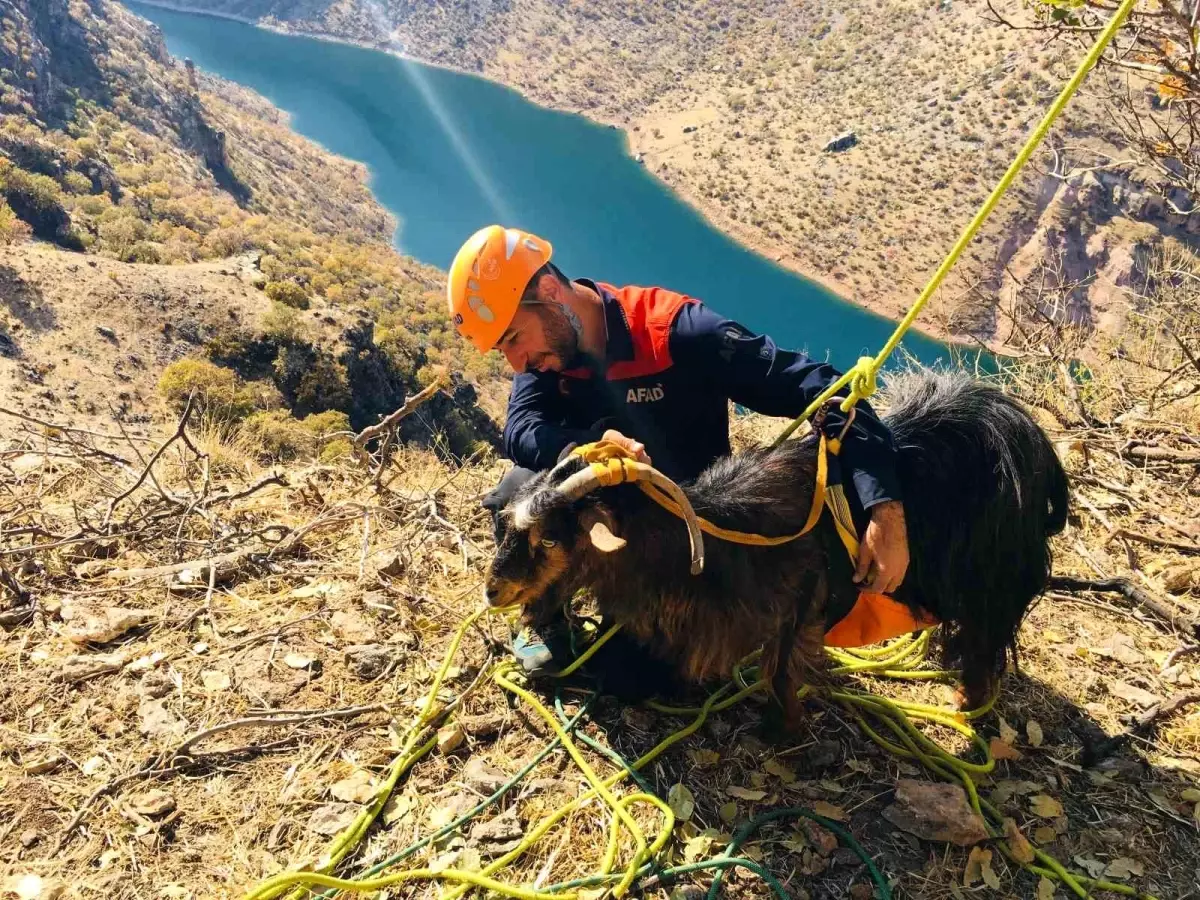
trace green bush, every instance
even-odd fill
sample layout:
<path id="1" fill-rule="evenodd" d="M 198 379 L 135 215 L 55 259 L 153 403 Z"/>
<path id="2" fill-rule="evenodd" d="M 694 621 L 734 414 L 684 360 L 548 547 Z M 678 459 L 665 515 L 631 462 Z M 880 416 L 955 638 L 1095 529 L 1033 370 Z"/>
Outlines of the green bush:
<path id="1" fill-rule="evenodd" d="M 164 371 L 158 382 L 158 392 L 175 411 L 180 412 L 185 408 L 189 398 L 194 395 L 199 406 L 205 413 L 218 419 L 233 420 L 242 419 L 254 411 L 256 405 L 254 391 L 246 388 L 232 371 L 199 359 L 183 359 L 169 365 Z"/>
<path id="2" fill-rule="evenodd" d="M 0 197 L 0 245 L 15 243 L 27 239 L 31 236 L 32 231 L 28 224 L 20 220 L 4 200 Z"/>
<path id="3" fill-rule="evenodd" d="M 339 410 L 328 410 L 323 412 L 311 414 L 300 420 L 301 426 L 316 439 L 320 440 L 325 439 L 327 435 L 339 432 L 347 432 L 351 430 L 348 414 Z"/>
<path id="4" fill-rule="evenodd" d="M 308 309 L 310 305 L 309 297 L 304 288 L 292 281 L 272 281 L 267 283 L 264 290 L 268 297 L 277 302 L 293 308 L 304 310 Z"/>
<path id="5" fill-rule="evenodd" d="M 240 426 L 240 432 L 248 449 L 261 459 L 284 461 L 315 454 L 318 444 L 317 440 L 303 424 L 284 410 L 272 410 L 254 413 L 243 420 Z"/>
<path id="6" fill-rule="evenodd" d="M 274 301 L 271 309 L 263 316 L 262 327 L 264 336 L 278 345 L 284 347 L 308 342 L 308 326 L 301 318 L 298 309 Z"/>

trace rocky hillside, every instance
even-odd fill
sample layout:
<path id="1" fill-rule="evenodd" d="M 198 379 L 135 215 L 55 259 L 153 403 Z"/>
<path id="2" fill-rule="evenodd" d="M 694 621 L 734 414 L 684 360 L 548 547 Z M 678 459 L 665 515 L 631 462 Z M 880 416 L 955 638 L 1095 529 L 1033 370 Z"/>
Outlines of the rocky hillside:
<path id="1" fill-rule="evenodd" d="M 176 5 L 233 15 L 285 30 L 322 33 L 407 52 L 419 58 L 494 77 L 553 107 L 578 111 L 628 129 L 633 153 L 720 226 L 761 251 L 882 312 L 896 316 L 906 307 L 1005 168 L 1080 56 L 1078 48 L 1051 41 L 1041 32 L 1012 30 L 994 21 L 983 1 L 853 0 L 835 6 L 762 0 L 721 3 L 668 0 L 569 2 L 546 0 L 432 3 L 370 0 L 184 0 Z M 1085 91 L 1050 138 L 1050 146 L 1024 174 L 935 306 L 928 324 L 946 331 L 997 336 L 996 308 L 1012 291 L 1009 266 L 1059 269 L 1062 257 L 1086 280 L 1106 282 L 1115 260 L 1136 257 L 1165 236 L 1191 243 L 1200 220 L 1168 213 L 1150 174 L 1124 162 L 1104 174 L 1121 185 L 1116 195 L 1100 201 L 1076 171 L 1127 159 L 1100 104 Z M 851 131 L 855 138 L 840 152 L 824 152 L 828 141 Z M 1103 321 L 1102 309 L 1078 310 L 1077 321 Z M 996 8 L 1020 19 L 1020 4 L 1007 0 Z"/>
<path id="2" fill-rule="evenodd" d="M 371 423 L 439 374 L 456 373 L 444 402 L 432 405 L 426 429 L 453 453 L 468 453 L 478 440 L 494 440 L 495 429 L 457 373 L 468 371 L 486 381 L 492 370 L 450 333 L 443 309 L 441 272 L 398 255 L 389 244 L 395 224 L 368 192 L 364 167 L 332 156 L 291 132 L 283 114 L 254 93 L 209 77 L 170 57 L 154 27 L 107 0 L 0 0 L 4 26 L 0 45 L 0 239 L 8 244 L 0 268 L 0 375 L 10 405 L 57 420 L 64 416 L 109 415 L 110 404 L 132 421 L 158 412 L 154 387 L 165 365 L 184 355 L 207 357 L 208 368 L 180 370 L 194 377 L 218 365 L 256 396 L 239 414 L 345 414 L 356 429 Z"/>

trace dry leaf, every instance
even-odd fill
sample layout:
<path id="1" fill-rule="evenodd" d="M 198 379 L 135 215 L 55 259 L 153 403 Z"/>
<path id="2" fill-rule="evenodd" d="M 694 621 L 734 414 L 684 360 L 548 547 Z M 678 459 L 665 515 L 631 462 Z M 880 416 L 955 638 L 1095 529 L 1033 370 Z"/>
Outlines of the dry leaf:
<path id="1" fill-rule="evenodd" d="M 1125 857 L 1120 857 L 1112 860 L 1105 869 L 1103 875 L 1107 877 L 1122 879 L 1128 879 L 1131 875 L 1140 877 L 1145 874 L 1144 866 L 1136 860 Z"/>
<path id="2" fill-rule="evenodd" d="M 811 809 L 817 814 L 836 821 L 848 821 L 848 815 L 842 808 L 824 801 L 819 800 L 812 803 Z"/>
<path id="3" fill-rule="evenodd" d="M 1038 884 L 1037 893 L 1037 900 L 1052 900 L 1055 893 L 1055 887 L 1054 882 L 1045 877 L 1041 877 Z"/>
<path id="4" fill-rule="evenodd" d="M 1017 731 L 1009 725 L 1002 716 L 998 716 L 999 728 L 999 735 L 1000 739 L 1011 746 L 1015 746 L 1018 736 Z"/>
<path id="5" fill-rule="evenodd" d="M 818 782 L 819 787 L 830 793 L 837 794 L 845 793 L 845 788 L 837 782 L 829 779 L 823 779 Z"/>
<path id="6" fill-rule="evenodd" d="M 797 777 L 795 772 L 774 759 L 769 759 L 764 763 L 763 768 L 766 772 L 778 778 L 783 784 L 790 784 L 796 781 Z"/>
<path id="7" fill-rule="evenodd" d="M 689 750 L 689 755 L 696 766 L 701 767 L 709 767 L 717 764 L 720 759 L 720 754 L 716 751 L 704 749 Z"/>
<path id="8" fill-rule="evenodd" d="M 1013 857 L 1018 862 L 1024 864 L 1032 863 L 1036 857 L 1032 846 L 1020 830 L 1013 819 L 1006 817 L 1003 821 L 1003 830 Z"/>
<path id="9" fill-rule="evenodd" d="M 726 793 L 733 797 L 749 801 L 758 801 L 766 798 L 766 792 L 759 790 L 752 790 L 735 786 L 726 789 Z"/>
<path id="10" fill-rule="evenodd" d="M 1080 855 L 1073 856 L 1073 861 L 1087 872 L 1090 877 L 1094 878 L 1098 878 L 1102 877 L 1106 868 L 1106 864 L 1094 858 Z"/>
<path id="11" fill-rule="evenodd" d="M 1040 844 L 1046 844 L 1051 843 L 1057 840 L 1058 835 L 1054 828 L 1047 826 L 1039 826 L 1034 832 L 1034 838 Z"/>
<path id="12" fill-rule="evenodd" d="M 981 880 L 985 880 L 984 869 L 991 870 L 992 851 L 976 846 L 971 849 L 965 870 L 962 883 L 963 887 L 970 887 Z"/>
<path id="13" fill-rule="evenodd" d="M 736 819 L 738 812 L 737 804 L 731 801 L 721 806 L 718 811 L 721 820 L 727 824 L 731 824 Z"/>
<path id="14" fill-rule="evenodd" d="M 1044 736 L 1042 728 L 1038 722 L 1031 719 L 1026 723 L 1026 732 L 1028 740 L 1031 746 L 1036 747 L 1040 747 L 1043 742 Z"/>
<path id="15" fill-rule="evenodd" d="M 712 834 L 708 833 L 702 833 L 686 841 L 684 849 L 684 858 L 686 863 L 693 863 L 708 855 L 713 839 Z"/>
<path id="16" fill-rule="evenodd" d="M 1022 754 L 1009 743 L 997 737 L 993 737 L 989 743 L 989 751 L 992 757 L 997 760 L 1018 760 L 1022 758 Z"/>
<path id="17" fill-rule="evenodd" d="M 437 744 L 439 752 L 443 754 L 451 753 L 460 747 L 465 739 L 465 733 L 460 723 L 454 722 L 439 729 L 437 736 Z"/>
<path id="18" fill-rule="evenodd" d="M 1200 802 L 1200 790 L 1192 788 L 1181 791 L 1181 799 L 1188 802 Z"/>
<path id="19" fill-rule="evenodd" d="M 350 776 L 331 785 L 329 790 L 333 797 L 344 802 L 364 803 L 368 802 L 373 798 L 377 786 L 374 780 L 368 772 L 362 770 L 358 770 Z"/>
<path id="20" fill-rule="evenodd" d="M 681 783 L 677 783 L 670 788 L 668 794 L 668 804 L 676 819 L 677 823 L 685 822 L 690 819 L 695 809 L 695 798 L 691 791 Z"/>
<path id="21" fill-rule="evenodd" d="M 293 652 L 286 655 L 283 661 L 288 667 L 293 669 L 302 670 L 310 668 L 316 660 L 302 654 Z"/>
<path id="22" fill-rule="evenodd" d="M 1030 798 L 1030 806 L 1033 812 L 1038 816 L 1042 818 L 1056 818 L 1063 815 L 1063 808 L 1060 802 L 1056 799 L 1045 794 L 1041 794 Z"/>

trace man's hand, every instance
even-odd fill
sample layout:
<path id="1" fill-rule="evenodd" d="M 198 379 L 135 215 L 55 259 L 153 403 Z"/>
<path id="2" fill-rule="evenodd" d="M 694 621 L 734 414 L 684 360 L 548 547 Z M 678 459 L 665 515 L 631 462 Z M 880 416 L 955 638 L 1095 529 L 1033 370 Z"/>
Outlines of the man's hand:
<path id="1" fill-rule="evenodd" d="M 638 462 L 650 465 L 651 461 L 642 443 L 630 438 L 615 430 L 609 429 L 602 434 L 602 441 L 610 441 L 621 446 L 630 452 Z"/>
<path id="2" fill-rule="evenodd" d="M 909 562 L 909 555 L 903 506 L 897 501 L 885 501 L 871 508 L 871 519 L 860 546 L 856 570 L 853 579 L 860 589 L 877 593 L 890 593 L 896 590 L 903 581 Z"/>

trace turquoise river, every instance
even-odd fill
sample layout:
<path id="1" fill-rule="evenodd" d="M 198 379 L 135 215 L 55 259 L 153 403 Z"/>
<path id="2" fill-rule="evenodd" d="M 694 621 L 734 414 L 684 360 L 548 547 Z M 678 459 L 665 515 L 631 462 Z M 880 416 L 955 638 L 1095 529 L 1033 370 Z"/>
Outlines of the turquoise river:
<path id="1" fill-rule="evenodd" d="M 129 8 L 160 26 L 173 55 L 192 59 L 198 67 L 255 90 L 290 115 L 292 128 L 333 152 L 368 165 L 374 194 L 399 222 L 393 241 L 400 252 L 445 269 L 461 241 L 476 228 L 493 221 L 528 228 L 553 241 L 556 261 L 567 274 L 621 284 L 654 284 L 693 295 L 752 329 L 771 334 L 779 343 L 847 367 L 861 354 L 877 352 L 894 325 L 738 244 L 713 226 L 629 156 L 622 133 L 579 116 L 552 111 L 527 101 L 514 91 L 484 79 L 410 61 L 382 52 L 324 40 L 280 34 L 232 20 L 129 2 Z M 926 364 L 947 357 L 945 346 L 911 331 L 904 347 Z"/>

